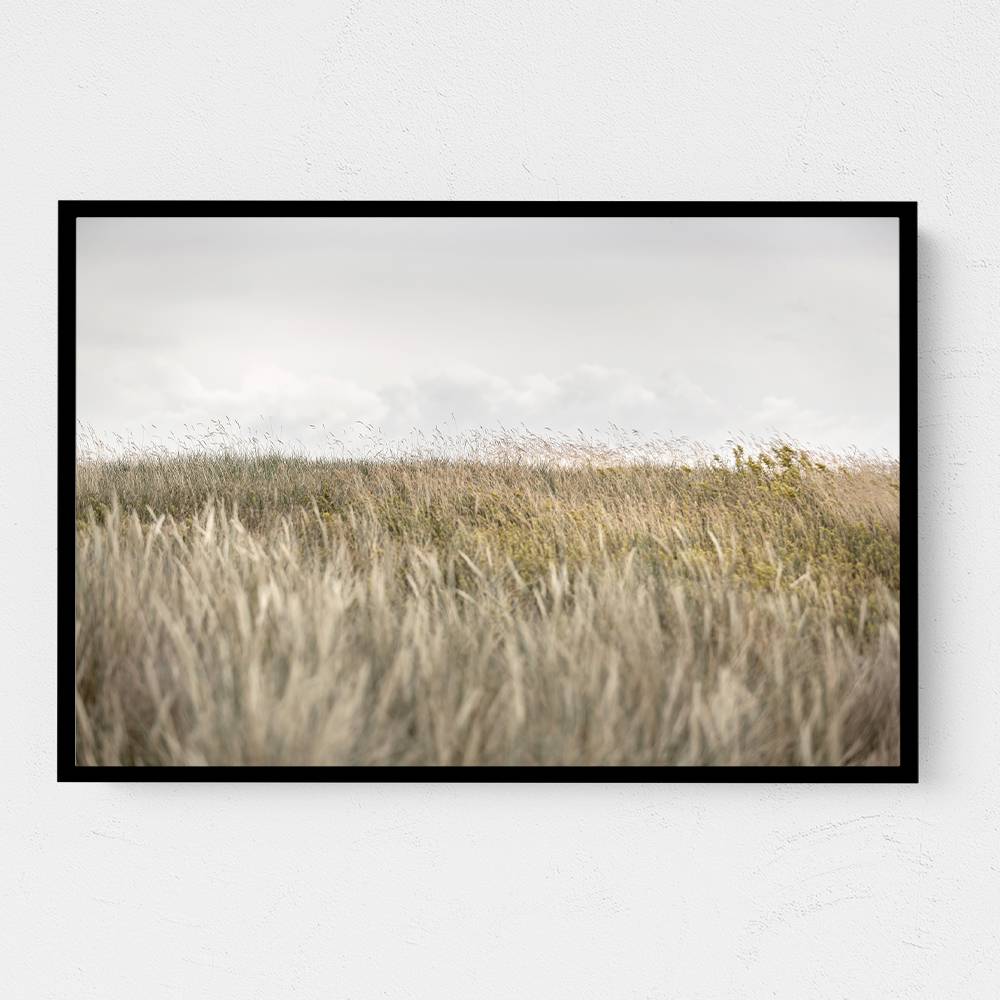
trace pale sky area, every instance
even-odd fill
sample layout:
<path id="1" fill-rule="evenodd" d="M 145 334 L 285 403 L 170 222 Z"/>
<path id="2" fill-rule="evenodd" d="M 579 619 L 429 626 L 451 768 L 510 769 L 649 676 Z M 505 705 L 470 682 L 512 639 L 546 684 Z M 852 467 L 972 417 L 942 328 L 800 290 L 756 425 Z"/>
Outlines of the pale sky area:
<path id="1" fill-rule="evenodd" d="M 898 240 L 896 219 L 345 219 L 82 219 L 78 221 L 77 416 L 103 436 L 119 433 L 165 442 L 188 426 L 229 416 L 249 430 L 264 427 L 311 450 L 322 450 L 325 431 L 349 440 L 363 420 L 395 439 L 416 430 L 520 427 L 538 432 L 601 433 L 612 423 L 639 434 L 690 438 L 720 449 L 729 438 L 783 434 L 820 449 L 898 452 Z"/>

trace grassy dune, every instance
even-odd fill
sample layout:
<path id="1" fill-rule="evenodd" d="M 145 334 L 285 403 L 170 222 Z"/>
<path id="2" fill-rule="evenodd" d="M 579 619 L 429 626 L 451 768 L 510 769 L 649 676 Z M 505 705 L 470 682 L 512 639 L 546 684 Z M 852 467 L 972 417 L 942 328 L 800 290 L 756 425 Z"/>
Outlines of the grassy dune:
<path id="1" fill-rule="evenodd" d="M 459 460 L 314 461 L 271 454 L 204 454 L 82 461 L 77 470 L 77 754 L 79 763 L 635 764 L 881 764 L 898 762 L 899 642 L 898 467 L 859 460 L 821 465 L 786 445 L 686 465 Z"/>

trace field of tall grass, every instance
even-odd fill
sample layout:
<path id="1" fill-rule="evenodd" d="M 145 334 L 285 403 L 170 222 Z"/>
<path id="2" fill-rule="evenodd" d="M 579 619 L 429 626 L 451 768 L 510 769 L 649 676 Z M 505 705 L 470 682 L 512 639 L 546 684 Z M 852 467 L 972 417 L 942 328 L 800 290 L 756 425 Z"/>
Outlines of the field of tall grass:
<path id="1" fill-rule="evenodd" d="M 501 449 L 446 456 L 390 456 L 320 460 L 258 448 L 81 457 L 77 464 L 76 749 L 79 764 L 894 764 L 899 756 L 899 551 L 898 466 L 889 460 L 816 458 L 780 442 L 682 462 L 654 460 L 640 450 Z"/>

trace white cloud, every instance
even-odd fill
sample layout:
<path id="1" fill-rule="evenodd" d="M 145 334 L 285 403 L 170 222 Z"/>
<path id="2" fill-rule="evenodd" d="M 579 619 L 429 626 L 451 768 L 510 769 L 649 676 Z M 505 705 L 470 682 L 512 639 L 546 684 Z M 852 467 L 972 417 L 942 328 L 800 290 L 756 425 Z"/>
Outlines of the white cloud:
<path id="1" fill-rule="evenodd" d="M 561 432 L 601 430 L 613 423 L 651 433 L 667 433 L 691 419 L 707 413 L 717 405 L 710 395 L 690 379 L 671 374 L 645 378 L 625 369 L 582 364 L 562 374 L 531 373 L 514 378 L 501 377 L 470 366 L 457 366 L 438 375 L 411 379 L 384 388 L 379 394 L 385 405 L 384 430 L 391 435 L 446 425 L 461 430 L 502 425 L 514 427 L 522 424 L 535 431 L 547 428 Z"/>
<path id="2" fill-rule="evenodd" d="M 160 361 L 146 368 L 123 359 L 109 377 L 124 381 L 126 406 L 144 413 L 160 439 L 223 417 L 237 422 L 248 433 L 265 431 L 311 450 L 324 450 L 332 441 L 351 442 L 373 435 L 396 441 L 441 430 L 449 434 L 504 427 L 541 433 L 602 435 L 613 425 L 645 436 L 682 437 L 720 449 L 731 436 L 765 438 L 781 434 L 806 444 L 843 448 L 879 449 L 897 433 L 890 421 L 872 427 L 854 415 L 840 420 L 787 396 L 766 395 L 747 408 L 724 404 L 688 375 L 670 370 L 647 377 L 625 369 L 586 363 L 559 374 L 533 372 L 512 378 L 491 374 L 471 364 L 454 363 L 438 374 L 401 380 L 374 389 L 323 374 L 304 374 L 272 364 L 252 365 L 225 384 L 208 384 L 176 362 Z M 120 421 L 96 421 L 98 431 L 120 429 Z"/>

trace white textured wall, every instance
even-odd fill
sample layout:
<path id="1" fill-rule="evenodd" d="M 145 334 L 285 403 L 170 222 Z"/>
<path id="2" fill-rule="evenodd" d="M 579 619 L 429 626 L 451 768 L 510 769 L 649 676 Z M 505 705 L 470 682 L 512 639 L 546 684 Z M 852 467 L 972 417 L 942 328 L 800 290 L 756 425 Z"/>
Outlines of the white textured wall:
<path id="1" fill-rule="evenodd" d="M 1000 214 L 996 148 L 1000 7 L 984 3 L 529 3 L 511 0 L 461 2 L 61 4 L 7 0 L 0 25 L 0 198 L 0 564 L 1 972 L 4 994 L 17 998 L 530 997 L 563 998 L 994 997 L 1000 977 L 1000 725 L 997 604 Z M 590 786 L 57 786 L 54 779 L 55 629 L 55 204 L 57 197 L 650 199 L 917 198 L 921 204 L 920 353 L 921 435 L 921 783 L 918 787 Z"/>

